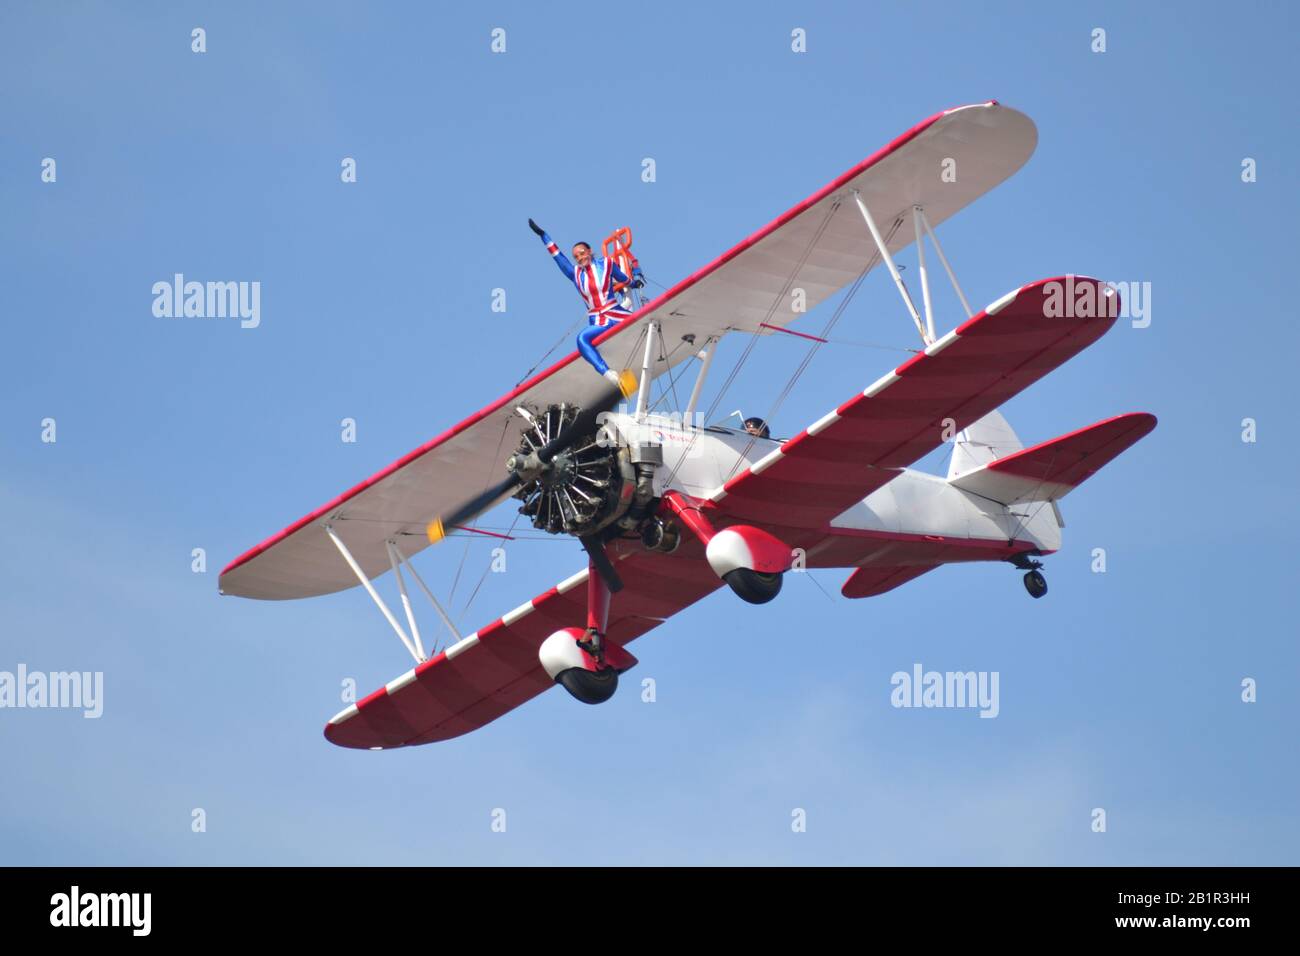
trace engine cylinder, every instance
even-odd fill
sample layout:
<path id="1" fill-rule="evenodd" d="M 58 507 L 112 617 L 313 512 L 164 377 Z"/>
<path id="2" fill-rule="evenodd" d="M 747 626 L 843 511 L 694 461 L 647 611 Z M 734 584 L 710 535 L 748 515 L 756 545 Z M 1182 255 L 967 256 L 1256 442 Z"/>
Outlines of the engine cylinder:
<path id="1" fill-rule="evenodd" d="M 519 512 L 529 518 L 535 527 L 552 534 L 565 533 L 581 537 L 594 534 L 622 516 L 631 504 L 636 490 L 636 473 L 629 459 L 628 449 L 606 439 L 602 430 L 598 428 L 593 434 L 580 437 L 567 448 L 555 455 L 540 472 L 520 486 L 514 496 L 523 502 Z M 530 426 L 522 432 L 516 458 L 524 461 L 572 424 L 582 410 L 576 405 L 556 404 L 532 415 Z"/>

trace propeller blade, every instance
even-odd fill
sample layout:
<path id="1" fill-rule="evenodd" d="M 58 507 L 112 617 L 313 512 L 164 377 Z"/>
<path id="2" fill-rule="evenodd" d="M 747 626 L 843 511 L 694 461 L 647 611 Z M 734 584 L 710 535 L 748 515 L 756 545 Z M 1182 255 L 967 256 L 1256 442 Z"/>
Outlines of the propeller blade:
<path id="1" fill-rule="evenodd" d="M 583 411 L 553 439 L 545 444 L 537 453 L 539 460 L 547 464 L 557 455 L 571 447 L 577 440 L 594 431 L 600 416 L 614 408 L 624 397 L 621 389 L 614 387 L 599 397 L 598 401 Z"/>
<path id="2" fill-rule="evenodd" d="M 611 593 L 617 593 L 625 586 L 605 551 L 604 544 L 599 535 L 588 535 L 580 538 L 581 543 L 588 554 L 593 565 Z"/>
<path id="3" fill-rule="evenodd" d="M 448 529 L 471 522 L 481 514 L 512 493 L 521 482 L 518 476 L 512 474 L 450 512 L 436 518 L 427 525 L 426 533 L 430 543 L 437 543 L 445 537 Z"/>
<path id="4" fill-rule="evenodd" d="M 448 529 L 468 523 L 516 490 L 523 482 L 519 475 L 512 474 L 454 510 L 438 517 L 427 524 L 426 533 L 431 544 L 445 539 Z M 579 440 L 595 430 L 600 415 L 613 409 L 624 397 L 622 388 L 612 387 L 598 398 L 597 402 L 582 412 L 554 438 L 537 451 L 537 458 L 544 464 L 549 464 L 553 458 L 570 448 Z M 597 541 L 601 557 L 605 564 L 617 587 L 611 586 L 611 591 L 621 588 L 622 584 Z M 608 585 L 611 579 L 602 570 L 602 575 Z"/>

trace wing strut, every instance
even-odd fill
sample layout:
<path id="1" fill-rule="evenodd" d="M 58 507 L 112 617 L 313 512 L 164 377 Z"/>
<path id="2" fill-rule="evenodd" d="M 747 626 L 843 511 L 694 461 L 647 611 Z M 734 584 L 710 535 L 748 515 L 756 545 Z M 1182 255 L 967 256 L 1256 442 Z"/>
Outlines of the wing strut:
<path id="1" fill-rule="evenodd" d="M 637 397 L 635 412 L 637 422 L 644 422 L 647 411 L 648 402 L 652 378 L 651 369 L 654 362 L 654 348 L 660 332 L 660 322 L 652 320 L 648 323 L 640 386 Z"/>
<path id="2" fill-rule="evenodd" d="M 404 554 L 397 546 L 396 542 L 390 539 L 387 544 L 419 585 L 454 639 L 458 642 L 462 640 L 462 636 L 441 604 Z M 434 651 L 437 647 L 435 642 Z"/>
<path id="3" fill-rule="evenodd" d="M 330 525 L 326 525 L 324 529 L 356 576 L 375 602 L 404 645 L 418 664 L 424 660 L 393 614 L 364 573 L 349 550 Z"/>
<path id="4" fill-rule="evenodd" d="M 907 310 L 915 325 L 925 347 L 933 344 L 937 338 L 927 269 L 925 260 L 924 237 L 929 236 L 936 253 L 969 319 L 974 313 L 925 214 L 923 205 L 912 204 L 913 231 L 917 250 L 919 273 L 925 319 L 923 323 L 916 306 L 887 247 L 885 239 L 857 189 L 853 189 L 852 194 L 882 258 L 886 264 Z"/>
<path id="5" fill-rule="evenodd" d="M 937 255 L 969 319 L 974 317 L 974 312 L 962 289 L 958 283 L 954 273 L 943 251 L 942 247 L 925 214 L 923 207 L 918 204 L 913 207 L 925 231 L 934 246 Z M 918 237 L 918 251 L 923 254 L 919 247 L 920 243 Z M 924 266 L 922 266 L 923 278 L 924 282 Z"/>
<path id="6" fill-rule="evenodd" d="M 921 285 L 926 324 L 926 330 L 929 342 L 935 341 L 936 337 L 932 304 L 925 260 L 924 239 L 923 229 L 921 221 L 922 209 L 920 205 L 914 204 L 912 208 L 913 218 L 913 225 L 918 261 L 919 280 Z"/>
<path id="7" fill-rule="evenodd" d="M 427 660 L 429 656 L 424 649 L 402 571 L 403 566 L 427 596 L 450 633 L 459 642 L 462 638 L 449 616 L 413 566 L 391 538 L 384 542 L 391 568 L 397 581 L 402 604 L 412 637 L 408 635 L 364 572 L 350 551 L 330 524 L 323 528 L 359 581 L 368 592 L 403 644 L 418 664 Z M 437 650 L 436 640 L 433 649 Z"/>
<path id="8" fill-rule="evenodd" d="M 853 189 L 852 194 L 883 260 L 886 264 L 902 299 L 921 337 L 923 344 L 929 346 L 933 340 L 933 332 L 928 333 L 922 323 L 920 317 L 885 241 L 870 212 L 857 189 Z"/>
<path id="9" fill-rule="evenodd" d="M 716 350 L 717 336 L 710 336 L 705 340 L 702 352 L 696 355 L 702 355 L 702 362 L 683 416 L 683 424 L 689 427 L 691 423 L 703 386 L 711 367 Z"/>
<path id="10" fill-rule="evenodd" d="M 417 661 L 421 661 L 427 658 L 425 653 L 405 583 L 391 539 L 384 542 L 389 557 L 390 565 L 397 582 L 402 603 L 417 653 Z"/>

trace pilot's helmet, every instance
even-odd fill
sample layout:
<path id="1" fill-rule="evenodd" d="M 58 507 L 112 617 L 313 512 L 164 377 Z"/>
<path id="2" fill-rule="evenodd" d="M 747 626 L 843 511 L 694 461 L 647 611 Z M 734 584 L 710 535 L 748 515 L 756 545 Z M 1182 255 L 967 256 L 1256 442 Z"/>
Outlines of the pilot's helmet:
<path id="1" fill-rule="evenodd" d="M 768 425 L 763 419 L 756 417 L 751 417 L 744 420 L 743 424 L 745 431 L 752 435 L 763 438 L 770 438 L 770 431 Z"/>

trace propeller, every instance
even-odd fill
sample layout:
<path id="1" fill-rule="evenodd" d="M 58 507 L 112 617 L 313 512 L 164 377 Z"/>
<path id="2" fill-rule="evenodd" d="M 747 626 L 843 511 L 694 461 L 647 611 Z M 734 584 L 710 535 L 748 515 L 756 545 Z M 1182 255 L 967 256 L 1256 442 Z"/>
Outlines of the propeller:
<path id="1" fill-rule="evenodd" d="M 625 396 L 622 388 L 615 386 L 600 395 L 596 402 L 576 416 L 573 421 L 552 439 L 534 452 L 526 456 L 515 455 L 507 462 L 510 472 L 508 476 L 452 510 L 436 517 L 427 524 L 426 533 L 430 543 L 437 543 L 446 537 L 447 530 L 470 522 L 493 506 L 511 495 L 519 486 L 531 480 L 547 468 L 555 457 L 572 447 L 580 439 L 594 431 L 601 415 L 611 411 Z"/>
<path id="2" fill-rule="evenodd" d="M 600 575 L 610 593 L 616 593 L 622 589 L 624 585 L 606 551 L 601 536 L 597 534 L 580 537 L 581 543 L 589 555 L 592 565 Z"/>

